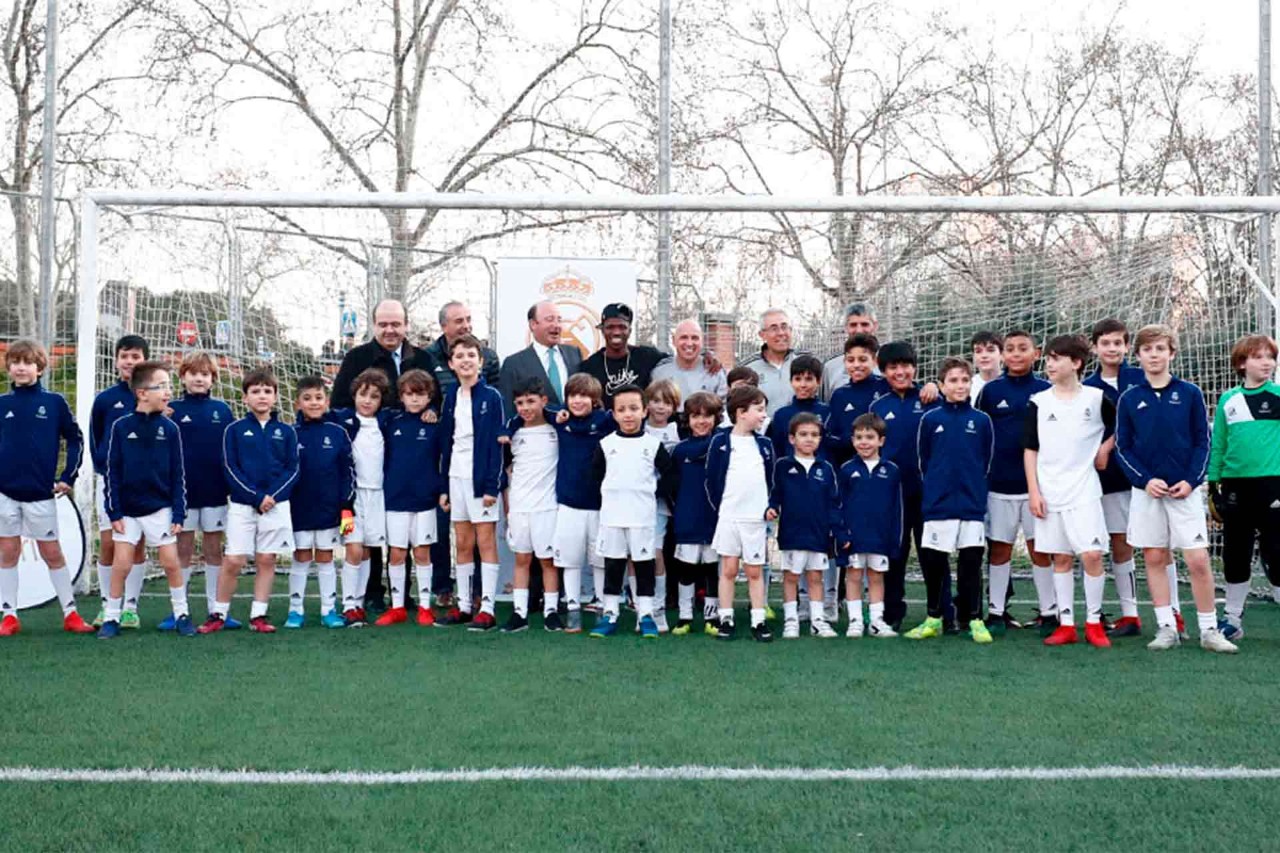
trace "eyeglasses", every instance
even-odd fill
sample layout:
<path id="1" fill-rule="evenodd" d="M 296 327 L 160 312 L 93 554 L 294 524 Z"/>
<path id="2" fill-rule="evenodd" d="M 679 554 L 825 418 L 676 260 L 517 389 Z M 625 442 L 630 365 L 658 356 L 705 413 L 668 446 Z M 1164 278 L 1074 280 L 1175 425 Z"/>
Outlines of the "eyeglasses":
<path id="1" fill-rule="evenodd" d="M 169 386 L 165 384 L 158 384 L 154 384 L 142 386 L 142 390 L 151 391 L 158 391 Z"/>
<path id="2" fill-rule="evenodd" d="M 762 330 L 768 333 L 786 332 L 791 330 L 789 323 L 776 323 L 767 326 Z"/>

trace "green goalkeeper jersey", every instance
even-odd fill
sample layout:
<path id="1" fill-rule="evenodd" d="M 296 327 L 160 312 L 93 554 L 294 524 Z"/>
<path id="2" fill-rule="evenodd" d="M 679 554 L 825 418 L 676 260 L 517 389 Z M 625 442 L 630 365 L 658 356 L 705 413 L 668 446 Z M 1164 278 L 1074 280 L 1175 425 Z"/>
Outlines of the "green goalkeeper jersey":
<path id="1" fill-rule="evenodd" d="M 1214 482 L 1230 478 L 1280 477 L 1280 385 L 1270 381 L 1252 390 L 1239 385 L 1220 396 L 1215 413 L 1207 480 Z"/>

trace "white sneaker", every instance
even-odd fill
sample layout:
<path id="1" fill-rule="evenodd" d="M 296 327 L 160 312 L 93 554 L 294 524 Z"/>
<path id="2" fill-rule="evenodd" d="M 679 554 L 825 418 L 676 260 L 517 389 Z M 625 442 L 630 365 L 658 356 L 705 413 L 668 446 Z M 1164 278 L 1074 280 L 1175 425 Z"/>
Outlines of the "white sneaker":
<path id="1" fill-rule="evenodd" d="M 1176 647 L 1180 644 L 1180 640 L 1177 630 L 1175 626 L 1163 626 L 1158 628 L 1155 638 L 1146 647 L 1151 650 L 1168 650 Z"/>
<path id="2" fill-rule="evenodd" d="M 1233 654 L 1238 652 L 1238 646 L 1226 639 L 1217 627 L 1200 631 L 1200 647 L 1211 652 Z"/>
<path id="3" fill-rule="evenodd" d="M 882 619 L 875 619 L 870 624 L 868 632 L 871 637 L 876 638 L 890 638 L 897 637 L 898 633 L 886 622 Z"/>
<path id="4" fill-rule="evenodd" d="M 654 612 L 654 618 L 660 635 L 661 634 L 667 634 L 669 631 L 666 609 L 659 609 Z"/>
<path id="5" fill-rule="evenodd" d="M 836 632 L 831 627 L 829 623 L 825 620 L 812 620 L 810 627 L 810 635 L 823 638 L 834 638 L 838 636 Z"/>
<path id="6" fill-rule="evenodd" d="M 799 638 L 799 623 L 798 619 L 788 619 L 784 621 L 783 633 L 782 635 L 783 639 L 795 639 Z"/>
<path id="7" fill-rule="evenodd" d="M 846 638 L 862 638 L 864 634 L 864 623 L 860 620 L 849 622 L 845 633 Z"/>

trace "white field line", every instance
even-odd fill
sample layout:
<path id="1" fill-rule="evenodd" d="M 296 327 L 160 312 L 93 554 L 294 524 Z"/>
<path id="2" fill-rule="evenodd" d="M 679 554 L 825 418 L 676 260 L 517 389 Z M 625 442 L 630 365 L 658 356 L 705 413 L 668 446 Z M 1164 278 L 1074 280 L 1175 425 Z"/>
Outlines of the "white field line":
<path id="1" fill-rule="evenodd" d="M 1078 767 L 949 768 L 896 767 L 838 768 L 808 768 L 724 767 L 685 765 L 669 767 L 524 767 L 384 772 L 330 771 L 326 772 L 201 769 L 182 770 L 161 768 L 79 769 L 24 767 L 0 767 L 0 781 L 45 783 L 68 782 L 99 784 L 132 783 L 222 785 L 284 785 L 361 787 L 496 782 L 632 782 L 655 781 L 717 782 L 760 781 L 880 783 L 887 782 L 1018 781 L 1066 782 L 1088 780 L 1165 780 L 1206 781 L 1280 779 L 1280 768 L 1214 767 L 1170 765 Z"/>
<path id="2" fill-rule="evenodd" d="M 170 595 L 166 592 L 142 592 L 139 597 L 146 598 L 162 598 L 169 601 Z M 238 593 L 233 596 L 233 600 L 252 600 L 252 593 Z M 290 598 L 289 593 L 272 593 L 270 598 L 274 600 L 285 600 Z M 906 598 L 903 602 L 914 605 L 923 605 L 927 603 L 924 599 Z M 306 600 L 313 601 L 320 600 L 320 596 L 317 592 L 305 595 Z M 1102 604 L 1110 606 L 1119 606 L 1119 600 L 1105 599 Z M 499 593 L 498 601 L 510 601 L 510 593 Z M 1146 607 L 1152 606 L 1149 600 L 1139 599 L 1137 603 L 1141 606 Z M 770 596 L 770 603 L 781 603 L 781 596 Z M 198 599 L 202 597 L 202 593 L 188 592 L 193 599 Z M 1218 604 L 1224 603 L 1225 599 L 1220 598 L 1216 599 Z M 1033 602 L 1027 602 L 1026 607 L 1034 607 Z M 1012 606 L 1017 607 L 1018 603 L 1014 602 Z"/>

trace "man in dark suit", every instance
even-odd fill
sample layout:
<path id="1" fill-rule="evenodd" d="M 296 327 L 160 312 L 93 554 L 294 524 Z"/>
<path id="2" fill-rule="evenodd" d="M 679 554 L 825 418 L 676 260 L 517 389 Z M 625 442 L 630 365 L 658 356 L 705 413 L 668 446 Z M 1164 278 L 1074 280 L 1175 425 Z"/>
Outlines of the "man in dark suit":
<path id="1" fill-rule="evenodd" d="M 500 368 L 499 386 L 509 413 L 514 413 L 513 390 L 530 377 L 543 381 L 550 405 L 564 406 L 563 388 L 570 375 L 579 371 L 583 356 L 576 346 L 561 344 L 561 321 L 556 303 L 544 300 L 531 306 L 527 315 L 529 331 L 533 340 L 526 348 L 515 353 L 505 359 Z"/>

